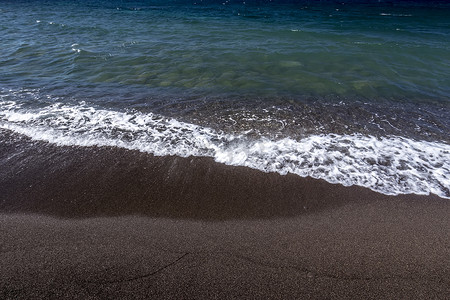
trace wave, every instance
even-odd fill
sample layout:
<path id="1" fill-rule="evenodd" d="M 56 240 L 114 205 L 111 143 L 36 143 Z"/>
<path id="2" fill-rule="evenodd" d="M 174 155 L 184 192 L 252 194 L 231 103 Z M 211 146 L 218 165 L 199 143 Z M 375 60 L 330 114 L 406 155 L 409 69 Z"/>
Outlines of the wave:
<path id="1" fill-rule="evenodd" d="M 132 111 L 115 111 L 96 108 L 83 103 L 72 105 L 56 103 L 40 108 L 25 108 L 15 101 L 2 101 L 0 105 L 0 128 L 11 130 L 38 140 L 66 146 L 112 146 L 149 153 L 158 156 L 176 155 L 181 157 L 196 156 L 212 157 L 215 161 L 229 165 L 249 167 L 266 172 L 275 172 L 282 174 L 292 173 L 304 177 L 308 176 L 347 186 L 354 185 L 362 186 L 387 195 L 409 194 L 435 194 L 441 197 L 450 199 L 450 145 L 439 142 L 418 141 L 399 136 L 378 137 L 359 134 L 327 134 L 313 135 L 298 139 L 294 137 L 286 137 L 278 140 L 260 136 L 256 138 L 247 131 L 233 133 L 226 133 L 203 126 L 183 122 L 152 113 L 144 113 Z"/>

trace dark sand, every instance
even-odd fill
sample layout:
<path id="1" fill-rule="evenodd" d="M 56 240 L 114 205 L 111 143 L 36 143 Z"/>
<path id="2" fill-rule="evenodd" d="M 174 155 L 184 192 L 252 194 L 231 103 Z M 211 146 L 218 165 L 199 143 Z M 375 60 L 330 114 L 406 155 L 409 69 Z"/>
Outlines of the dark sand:
<path id="1" fill-rule="evenodd" d="M 147 154 L 111 148 L 91 148 L 59 147 L 32 140 L 0 130 L 0 299 L 99 299 L 151 298 L 188 299 L 220 298 L 331 299 L 447 299 L 450 294 L 450 201 L 433 196 L 408 195 L 389 197 L 358 187 L 344 187 L 313 179 L 262 173 L 258 171 L 221 165 L 205 158 L 155 157 Z"/>

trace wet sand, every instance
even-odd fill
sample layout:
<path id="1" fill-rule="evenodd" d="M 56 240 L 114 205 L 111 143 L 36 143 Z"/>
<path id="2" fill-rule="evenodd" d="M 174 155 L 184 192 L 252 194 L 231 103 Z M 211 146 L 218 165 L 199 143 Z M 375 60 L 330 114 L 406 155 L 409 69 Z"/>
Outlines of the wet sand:
<path id="1" fill-rule="evenodd" d="M 58 147 L 0 130 L 0 299 L 49 298 L 53 299 L 158 298 L 179 299 L 230 298 L 321 299 L 366 298 L 445 299 L 450 293 L 450 201 L 434 196 L 403 195 L 395 197 L 382 195 L 363 188 L 334 185 L 315 179 L 264 173 L 246 168 L 225 166 L 206 158 L 155 157 L 147 154 L 111 148 Z"/>

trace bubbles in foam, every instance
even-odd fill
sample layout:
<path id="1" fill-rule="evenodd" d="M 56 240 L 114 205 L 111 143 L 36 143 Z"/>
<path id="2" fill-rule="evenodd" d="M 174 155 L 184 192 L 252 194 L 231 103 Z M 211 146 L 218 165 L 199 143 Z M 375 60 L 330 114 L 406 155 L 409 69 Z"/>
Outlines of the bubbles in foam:
<path id="1" fill-rule="evenodd" d="M 309 176 L 348 186 L 353 185 L 363 186 L 384 194 L 392 195 L 408 193 L 425 194 L 433 193 L 446 198 L 450 198 L 450 145 L 444 143 L 417 141 L 397 136 L 376 137 L 358 134 L 348 135 L 326 134 L 314 135 L 298 140 L 287 138 L 276 140 L 260 137 L 256 139 L 250 137 L 246 132 L 239 134 L 228 134 L 202 126 L 182 122 L 151 113 L 147 114 L 136 112 L 121 112 L 96 109 L 83 104 L 76 106 L 57 104 L 38 109 L 25 109 L 13 101 L 2 101 L 0 105 L 0 128 L 4 128 L 29 136 L 34 139 L 46 141 L 60 145 L 93 146 L 114 146 L 151 153 L 155 155 L 201 156 L 212 157 L 218 162 L 230 165 L 244 166 L 267 172 L 276 172 L 282 174 L 292 173 L 303 177 Z"/>

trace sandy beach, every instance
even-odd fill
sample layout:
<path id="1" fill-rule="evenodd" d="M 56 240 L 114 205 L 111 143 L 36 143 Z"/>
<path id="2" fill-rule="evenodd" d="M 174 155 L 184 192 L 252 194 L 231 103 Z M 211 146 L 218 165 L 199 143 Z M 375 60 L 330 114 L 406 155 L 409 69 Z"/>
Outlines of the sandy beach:
<path id="1" fill-rule="evenodd" d="M 400 201 L 352 204 L 316 213 L 290 218 L 259 220 L 201 221 L 132 216 L 79 219 L 57 219 L 47 216 L 23 214 L 2 214 L 0 218 L 2 231 L 1 268 L 0 285 L 2 299 L 96 299 L 115 298 L 126 299 L 147 298 L 152 299 L 259 298 L 284 299 L 288 298 L 329 299 L 385 298 L 424 299 L 445 299 L 449 291 L 449 270 L 448 205 L 442 202 L 429 205 L 425 200 L 408 203 Z"/>
<path id="2" fill-rule="evenodd" d="M 1 227 L 0 299 L 137 299 L 269 298 L 274 299 L 380 299 L 445 299 L 449 293 L 450 279 L 450 206 L 448 200 L 433 196 L 404 195 L 395 197 L 382 195 L 363 188 L 334 185 L 315 179 L 264 173 L 246 168 L 226 166 L 204 158 L 155 157 L 147 154 L 113 148 L 61 147 L 34 141 L 4 131 L 1 145 L 0 218 Z"/>
<path id="3" fill-rule="evenodd" d="M 256 1 L 168 0 L 73 0 L 60 1 L 0 1 L 0 300 L 33 299 L 358 299 L 450 299 L 450 1 L 402 0 L 260 0 Z"/>

